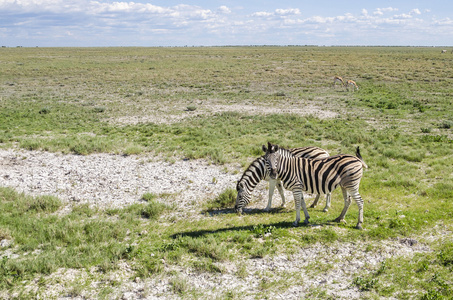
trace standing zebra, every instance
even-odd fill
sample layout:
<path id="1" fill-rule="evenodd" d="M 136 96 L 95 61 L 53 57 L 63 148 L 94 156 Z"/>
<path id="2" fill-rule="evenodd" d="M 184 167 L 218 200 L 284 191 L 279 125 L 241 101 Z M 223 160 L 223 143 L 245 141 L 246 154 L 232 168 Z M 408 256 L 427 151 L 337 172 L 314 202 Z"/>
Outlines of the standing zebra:
<path id="1" fill-rule="evenodd" d="M 264 157 L 262 156 L 253 161 L 243 174 L 236 187 L 238 193 L 235 207 L 238 212 L 242 212 L 242 207 L 246 206 L 251 201 L 251 194 L 253 190 L 260 181 L 263 180 L 269 181 L 269 194 L 268 205 L 264 210 L 268 212 L 271 208 L 273 194 L 276 185 L 282 200 L 282 207 L 285 207 L 285 199 L 282 184 L 279 180 L 272 180 L 269 176 L 269 170 L 266 166 Z M 328 152 L 323 149 L 316 147 L 304 147 L 300 148 L 287 149 L 279 148 L 278 150 L 279 154 L 286 157 L 302 157 L 314 159 L 329 157 Z M 326 195 L 326 204 L 324 211 L 326 212 L 330 206 L 330 193 Z M 311 207 L 315 207 L 319 200 L 320 195 L 318 194 Z M 236 208 L 240 206 L 240 210 Z"/>
<path id="2" fill-rule="evenodd" d="M 266 153 L 264 156 L 266 167 L 270 169 L 270 178 L 275 179 L 280 179 L 286 189 L 292 191 L 294 196 L 296 207 L 296 219 L 293 226 L 297 226 L 300 220 L 300 209 L 301 203 L 305 216 L 305 224 L 309 223 L 309 216 L 303 196 L 302 191 L 319 194 L 331 193 L 337 186 L 341 187 L 345 204 L 342 212 L 335 222 L 339 222 L 343 221 L 351 202 L 351 197 L 356 201 L 359 210 L 357 228 L 361 230 L 363 221 L 363 201 L 359 193 L 359 186 L 363 173 L 363 167 L 368 168 L 360 154 L 359 147 L 357 147 L 356 156 L 341 154 L 322 159 L 312 160 L 304 158 L 288 157 L 282 156 L 278 151 L 279 147 L 268 142 L 268 149 L 263 144 L 263 149 Z"/>

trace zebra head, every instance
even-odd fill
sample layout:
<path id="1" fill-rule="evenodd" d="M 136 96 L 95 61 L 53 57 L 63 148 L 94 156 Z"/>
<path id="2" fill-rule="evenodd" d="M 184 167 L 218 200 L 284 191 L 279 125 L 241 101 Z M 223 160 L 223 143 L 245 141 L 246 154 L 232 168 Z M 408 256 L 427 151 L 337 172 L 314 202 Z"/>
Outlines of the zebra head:
<path id="1" fill-rule="evenodd" d="M 269 142 L 268 141 L 268 145 L 267 149 L 265 145 L 262 146 L 262 148 L 265 153 L 264 157 L 266 166 L 270 171 L 270 175 L 269 175 L 271 179 L 276 179 L 277 177 L 277 169 L 279 153 L 278 154 L 279 147 L 278 145 L 274 145 Z"/>
<path id="2" fill-rule="evenodd" d="M 250 202 L 251 198 L 251 194 L 248 190 L 246 185 L 241 181 L 239 181 L 236 187 L 237 191 L 237 196 L 236 203 L 234 208 L 235 210 L 238 214 L 242 214 L 242 209 Z"/>

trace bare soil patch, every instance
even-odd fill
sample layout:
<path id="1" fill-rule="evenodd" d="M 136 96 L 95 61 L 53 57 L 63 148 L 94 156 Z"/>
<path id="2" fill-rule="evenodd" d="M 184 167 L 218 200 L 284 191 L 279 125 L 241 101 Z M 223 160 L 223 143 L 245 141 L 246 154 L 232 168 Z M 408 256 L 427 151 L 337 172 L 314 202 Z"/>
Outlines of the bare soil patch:
<path id="1" fill-rule="evenodd" d="M 129 116 L 123 116 L 110 119 L 111 122 L 116 123 L 123 124 L 154 123 L 158 124 L 165 123 L 163 124 L 175 123 L 187 118 L 205 115 L 212 115 L 217 113 L 230 112 L 237 112 L 252 115 L 283 114 L 294 114 L 302 116 L 312 115 L 321 119 L 332 118 L 336 117 L 339 113 L 329 110 L 325 110 L 316 105 L 299 105 L 295 104 L 279 105 L 271 106 L 273 105 L 252 104 L 248 105 L 240 104 L 206 104 L 200 103 L 196 105 L 192 105 L 196 110 L 187 109 L 191 105 L 179 104 L 169 106 L 163 106 L 150 109 L 145 108 L 146 114 L 140 113 Z"/>

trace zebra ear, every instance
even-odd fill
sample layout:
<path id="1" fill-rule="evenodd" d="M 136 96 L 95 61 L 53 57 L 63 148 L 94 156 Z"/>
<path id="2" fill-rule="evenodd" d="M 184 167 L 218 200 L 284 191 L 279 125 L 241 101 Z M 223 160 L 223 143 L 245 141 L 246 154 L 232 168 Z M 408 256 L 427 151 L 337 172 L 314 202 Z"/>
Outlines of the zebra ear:
<path id="1" fill-rule="evenodd" d="M 273 152 L 274 148 L 274 147 L 269 141 L 268 144 L 268 152 L 271 153 Z"/>
<path id="2" fill-rule="evenodd" d="M 267 149 L 265 145 L 262 145 L 262 150 L 265 152 L 267 152 Z"/>
<path id="3" fill-rule="evenodd" d="M 278 151 L 278 145 L 274 145 L 269 142 L 268 143 L 268 147 L 269 153 L 273 153 L 277 151 Z"/>

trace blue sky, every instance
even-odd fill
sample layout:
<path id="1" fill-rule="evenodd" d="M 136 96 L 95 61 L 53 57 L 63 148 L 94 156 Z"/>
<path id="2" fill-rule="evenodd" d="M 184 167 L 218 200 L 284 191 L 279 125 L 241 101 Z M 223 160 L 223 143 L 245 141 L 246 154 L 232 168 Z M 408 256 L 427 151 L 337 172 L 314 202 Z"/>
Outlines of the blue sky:
<path id="1" fill-rule="evenodd" d="M 188 46 L 255 45 L 328 45 L 449 46 L 453 45 L 453 0 L 436 1 L 386 1 L 346 0 L 334 1 L 242 0 L 200 0 L 196 1 L 174 0 L 138 0 L 134 1 L 82 0 L 0 0 L 0 45 L 12 47 L 17 46 L 36 47 L 67 46 Z"/>

